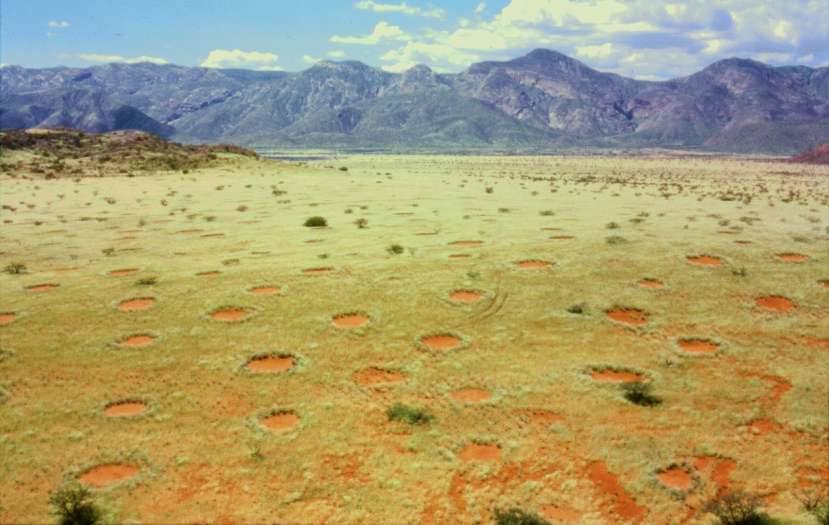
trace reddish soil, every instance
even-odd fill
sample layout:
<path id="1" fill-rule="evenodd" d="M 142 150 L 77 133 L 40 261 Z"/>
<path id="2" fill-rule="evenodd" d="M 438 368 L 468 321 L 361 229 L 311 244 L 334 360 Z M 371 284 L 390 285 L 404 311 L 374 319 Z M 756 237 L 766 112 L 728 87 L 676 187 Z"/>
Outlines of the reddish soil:
<path id="1" fill-rule="evenodd" d="M 375 367 L 371 367 L 355 372 L 352 376 L 355 382 L 361 385 L 368 386 L 396 383 L 404 381 L 406 378 L 405 374 L 397 371 L 383 369 Z"/>
<path id="2" fill-rule="evenodd" d="M 449 243 L 450 246 L 459 246 L 464 247 L 479 246 L 483 244 L 483 241 L 477 240 L 460 240 Z"/>
<path id="3" fill-rule="evenodd" d="M 95 488 L 103 488 L 133 477 L 140 471 L 137 466 L 129 464 L 120 464 L 114 463 L 108 464 L 100 465 L 88 470 L 79 476 L 79 481 L 84 484 L 89 485 Z"/>
<path id="4" fill-rule="evenodd" d="M 270 415 L 262 419 L 262 425 L 264 426 L 273 432 L 283 432 L 294 428 L 299 422 L 299 417 L 293 412 L 278 412 Z"/>
<path id="5" fill-rule="evenodd" d="M 715 353 L 719 348 L 719 344 L 710 340 L 694 338 L 688 338 L 678 340 L 678 345 L 683 352 L 694 355 L 706 355 Z"/>
<path id="6" fill-rule="evenodd" d="M 618 323 L 630 326 L 644 326 L 647 322 L 647 313 L 641 310 L 633 308 L 615 308 L 606 312 L 607 317 L 611 320 Z"/>
<path id="7" fill-rule="evenodd" d="M 645 377 L 641 374 L 633 372 L 608 369 L 603 369 L 601 370 L 594 370 L 590 372 L 591 378 L 596 381 L 601 382 L 618 383 L 639 382 L 644 381 Z"/>
<path id="8" fill-rule="evenodd" d="M 774 256 L 779 260 L 785 262 L 803 262 L 808 261 L 810 257 L 806 255 L 802 254 L 788 252 L 786 253 L 779 253 Z"/>
<path id="9" fill-rule="evenodd" d="M 641 288 L 650 289 L 660 289 L 664 287 L 664 283 L 659 280 L 650 278 L 646 278 L 639 281 L 638 284 Z"/>
<path id="10" fill-rule="evenodd" d="M 249 293 L 256 295 L 275 295 L 280 294 L 281 290 L 278 286 L 268 285 L 263 285 L 249 288 Z"/>
<path id="11" fill-rule="evenodd" d="M 26 290 L 34 292 L 43 292 L 51 290 L 58 287 L 59 285 L 55 283 L 44 283 L 42 284 L 26 286 Z"/>
<path id="12" fill-rule="evenodd" d="M 492 444 L 486 444 L 476 443 L 472 442 L 464 446 L 459 455 L 460 459 L 463 461 L 498 461 L 501 456 L 501 449 L 498 445 Z"/>
<path id="13" fill-rule="evenodd" d="M 540 514 L 545 518 L 555 523 L 560 523 L 573 524 L 578 523 L 582 516 L 582 513 L 566 506 L 550 505 L 544 505 L 540 507 Z"/>
<path id="14" fill-rule="evenodd" d="M 301 270 L 303 273 L 309 275 L 323 275 L 332 272 L 334 269 L 331 267 L 317 267 L 315 268 L 309 268 Z"/>
<path id="15" fill-rule="evenodd" d="M 678 467 L 672 467 L 668 469 L 660 472 L 657 475 L 659 482 L 670 489 L 685 491 L 691 487 L 693 480 L 692 476 L 686 471 Z"/>
<path id="16" fill-rule="evenodd" d="M 118 277 L 130 275 L 135 273 L 139 270 L 135 268 L 127 268 L 125 269 L 119 269 L 110 271 L 107 275 Z"/>
<path id="17" fill-rule="evenodd" d="M 455 349 L 461 346 L 462 341 L 459 337 L 449 334 L 435 334 L 437 335 L 432 335 L 421 337 L 420 342 L 427 348 L 433 350 L 450 350 Z"/>
<path id="18" fill-rule="evenodd" d="M 791 300 L 783 296 L 773 295 L 771 296 L 766 296 L 760 297 L 755 300 L 757 306 L 768 311 L 779 312 L 786 313 L 796 308 L 796 304 Z"/>
<path id="19" fill-rule="evenodd" d="M 717 463 L 712 471 L 711 478 L 718 487 L 718 493 L 721 494 L 726 492 L 730 484 L 731 473 L 736 468 L 737 464 L 733 459 L 728 458 L 724 458 Z"/>
<path id="20" fill-rule="evenodd" d="M 145 298 L 136 298 L 125 300 L 119 303 L 118 308 L 119 310 L 124 312 L 141 311 L 151 308 L 156 303 L 155 298 L 147 297 Z"/>
<path id="21" fill-rule="evenodd" d="M 829 338 L 820 338 L 807 336 L 803 338 L 804 344 L 809 347 L 814 348 L 829 348 Z M 0 314 L 0 324 L 2 324 L 2 314 Z"/>
<path id="22" fill-rule="evenodd" d="M 617 515 L 623 519 L 636 522 L 641 522 L 645 517 L 647 513 L 647 509 L 638 505 L 634 499 L 628 494 L 619 482 L 616 475 L 608 471 L 606 465 L 601 461 L 597 461 L 590 464 L 587 469 L 588 476 L 598 490 L 607 498 L 612 502 L 610 506 Z"/>
<path id="23" fill-rule="evenodd" d="M 829 289 L 829 279 L 826 279 L 818 281 L 818 285 L 819 284 L 825 288 Z"/>
<path id="24" fill-rule="evenodd" d="M 815 164 L 829 164 L 829 143 L 819 145 L 798 155 L 791 158 L 792 162 Z"/>
<path id="25" fill-rule="evenodd" d="M 545 269 L 550 267 L 554 264 L 548 261 L 538 260 L 523 260 L 516 263 L 520 268 L 533 270 L 538 269 Z"/>
<path id="26" fill-rule="evenodd" d="M 206 271 L 197 273 L 196 275 L 202 277 L 213 277 L 217 276 L 221 274 L 221 272 L 216 270 L 211 270 L 213 271 Z"/>
<path id="27" fill-rule="evenodd" d="M 16 313 L 10 312 L 0 313 L 0 326 L 10 324 L 15 321 L 17 317 Z"/>
<path id="28" fill-rule="evenodd" d="M 104 410 L 104 414 L 109 417 L 128 417 L 142 414 L 147 411 L 147 405 L 140 401 L 123 401 L 121 402 L 112 403 L 107 405 Z"/>
<path id="29" fill-rule="evenodd" d="M 713 256 L 707 255 L 700 255 L 696 256 L 687 256 L 686 258 L 689 263 L 699 266 L 712 267 L 718 267 L 722 266 L 723 262 L 721 258 Z"/>
<path id="30" fill-rule="evenodd" d="M 547 409 L 528 409 L 523 412 L 528 415 L 534 423 L 548 424 L 561 422 L 565 419 L 562 415 Z"/>
<path id="31" fill-rule="evenodd" d="M 748 428 L 753 434 L 758 435 L 762 435 L 779 430 L 782 427 L 776 422 L 771 420 L 765 419 L 757 419 L 752 421 L 748 424 Z"/>
<path id="32" fill-rule="evenodd" d="M 209 316 L 214 320 L 225 322 L 234 322 L 243 320 L 249 317 L 253 313 L 249 309 L 238 307 L 230 307 L 226 308 L 222 308 L 214 311 Z"/>
<path id="33" fill-rule="evenodd" d="M 344 314 L 338 314 L 332 318 L 332 322 L 335 327 L 343 329 L 351 329 L 360 327 L 368 323 L 370 319 L 367 315 L 359 313 L 348 313 Z"/>
<path id="34" fill-rule="evenodd" d="M 466 290 L 460 289 L 452 292 L 449 297 L 450 301 L 457 303 L 462 303 L 466 304 L 478 302 L 482 298 L 482 294 L 476 291 L 472 290 Z"/>
<path id="35" fill-rule="evenodd" d="M 147 334 L 137 334 L 135 335 L 131 335 L 120 341 L 119 346 L 132 348 L 143 347 L 147 346 L 153 343 L 156 338 L 152 336 Z"/>
<path id="36" fill-rule="evenodd" d="M 460 402 L 473 404 L 488 401 L 491 397 L 491 393 L 486 390 L 478 388 L 466 388 L 450 393 L 451 397 L 455 400 Z"/>
<path id="37" fill-rule="evenodd" d="M 257 357 L 252 359 L 246 364 L 246 368 L 252 372 L 261 373 L 277 373 L 289 370 L 295 366 L 296 362 L 295 358 L 291 356 L 272 356 Z"/>

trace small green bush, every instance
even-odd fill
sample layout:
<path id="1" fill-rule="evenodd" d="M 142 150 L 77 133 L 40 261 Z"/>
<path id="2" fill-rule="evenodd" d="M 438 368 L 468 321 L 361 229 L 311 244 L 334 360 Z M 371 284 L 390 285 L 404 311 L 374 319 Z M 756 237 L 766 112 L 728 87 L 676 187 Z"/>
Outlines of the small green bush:
<path id="1" fill-rule="evenodd" d="M 363 218 L 359 218 L 354 221 L 354 223 L 358 228 L 363 229 L 367 227 L 368 223 L 367 219 Z"/>
<path id="2" fill-rule="evenodd" d="M 571 306 L 567 308 L 567 312 L 573 314 L 581 315 L 587 312 L 586 311 L 587 306 L 584 302 L 579 304 L 571 305 Z"/>
<path id="3" fill-rule="evenodd" d="M 397 403 L 387 409 L 386 413 L 389 421 L 400 421 L 412 425 L 420 425 L 428 423 L 435 418 L 426 410 L 408 406 L 401 403 Z"/>
<path id="4" fill-rule="evenodd" d="M 138 280 L 135 284 L 141 286 L 149 286 L 157 284 L 157 278 L 155 277 L 146 277 Z"/>
<path id="5" fill-rule="evenodd" d="M 662 403 L 662 399 L 653 394 L 651 385 L 648 383 L 634 382 L 623 384 L 623 390 L 625 399 L 637 405 L 650 407 L 658 405 Z"/>
<path id="6" fill-rule="evenodd" d="M 761 499 L 756 495 L 740 491 L 726 493 L 708 501 L 703 508 L 704 511 L 715 515 L 718 519 L 720 525 L 774 525 L 775 521 L 759 511 Z"/>
<path id="7" fill-rule="evenodd" d="M 60 488 L 50 495 L 49 502 L 53 509 L 53 514 L 57 515 L 59 525 L 95 525 L 101 523 L 103 518 L 101 510 L 95 504 L 88 489 L 82 486 L 75 484 Z"/>
<path id="8" fill-rule="evenodd" d="M 606 224 L 606 228 L 609 229 L 616 229 L 620 228 L 620 225 L 618 223 L 614 222 L 610 222 Z"/>
<path id="9" fill-rule="evenodd" d="M 628 242 L 624 237 L 613 235 L 615 236 L 610 236 L 606 238 L 606 242 L 611 245 L 624 244 Z"/>
<path id="10" fill-rule="evenodd" d="M 503 511 L 499 509 L 495 509 L 495 521 L 497 525 L 551 525 L 548 521 L 535 514 L 529 513 L 516 508 L 513 508 Z"/>
<path id="11" fill-rule="evenodd" d="M 398 244 L 393 244 L 386 248 L 387 252 L 393 255 L 396 255 L 400 254 L 404 252 L 404 248 L 402 245 Z"/>
<path id="12" fill-rule="evenodd" d="M 309 227 L 327 227 L 327 220 L 320 216 L 314 216 L 309 218 L 305 221 L 304 226 Z"/>
<path id="13" fill-rule="evenodd" d="M 14 262 L 7 265 L 4 269 L 5 272 L 14 275 L 18 275 L 23 274 L 27 272 L 27 268 L 25 264 L 17 262 Z"/>

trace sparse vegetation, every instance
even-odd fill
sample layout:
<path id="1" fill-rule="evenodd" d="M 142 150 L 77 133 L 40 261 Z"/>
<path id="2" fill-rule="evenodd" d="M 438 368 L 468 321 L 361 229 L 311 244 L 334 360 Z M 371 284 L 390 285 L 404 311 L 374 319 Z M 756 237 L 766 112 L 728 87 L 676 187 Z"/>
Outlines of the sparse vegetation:
<path id="1" fill-rule="evenodd" d="M 396 403 L 387 409 L 386 414 L 389 421 L 394 421 L 403 422 L 412 425 L 422 425 L 430 422 L 435 418 L 429 412 L 423 409 L 413 407 L 400 403 Z"/>
<path id="2" fill-rule="evenodd" d="M 157 278 L 155 277 L 146 277 L 139 279 L 135 284 L 139 286 L 149 286 L 157 284 Z"/>
<path id="3" fill-rule="evenodd" d="M 771 520 L 768 516 L 760 512 L 759 508 L 762 500 L 756 495 L 740 491 L 726 493 L 709 500 L 703 508 L 704 511 L 716 515 L 720 525 L 774 525 L 775 521 Z"/>
<path id="4" fill-rule="evenodd" d="M 403 253 L 405 249 L 402 245 L 398 244 L 392 244 L 387 247 L 386 250 L 389 254 L 396 255 L 398 255 Z"/>
<path id="5" fill-rule="evenodd" d="M 615 236 L 610 236 L 606 238 L 606 243 L 611 245 L 624 244 L 628 242 L 628 240 L 623 237 L 614 235 Z"/>
<path id="6" fill-rule="evenodd" d="M 103 522 L 103 514 L 101 510 L 95 503 L 89 490 L 78 484 L 72 484 L 60 488 L 51 494 L 49 501 L 53 513 L 57 518 L 58 525 L 96 525 Z"/>
<path id="7" fill-rule="evenodd" d="M 19 275 L 27 273 L 27 267 L 25 264 L 18 262 L 13 262 L 6 265 L 4 269 L 5 272 L 12 275 Z"/>

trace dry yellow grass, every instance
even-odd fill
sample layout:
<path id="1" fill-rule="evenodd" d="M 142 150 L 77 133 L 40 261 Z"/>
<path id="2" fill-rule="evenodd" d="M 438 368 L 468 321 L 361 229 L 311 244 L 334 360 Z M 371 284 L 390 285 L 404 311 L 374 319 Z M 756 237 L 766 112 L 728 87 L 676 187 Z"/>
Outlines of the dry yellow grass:
<path id="1" fill-rule="evenodd" d="M 7 400 L 0 405 L 0 523 L 48 521 L 48 492 L 99 465 L 113 465 L 98 474 L 124 480 L 96 490 L 96 497 L 118 522 L 455 523 L 490 522 L 494 508 L 520 507 L 547 517 L 583 523 L 708 523 L 700 502 L 729 486 L 766 494 L 769 514 L 809 524 L 795 497 L 797 488 L 829 482 L 826 401 L 829 391 L 827 219 L 829 169 L 735 159 L 359 156 L 301 166 L 235 158 L 217 168 L 142 177 L 47 181 L 3 178 L 0 263 L 24 262 L 29 273 L 0 275 L 0 377 Z M 635 374 L 652 383 L 663 404 L 648 409 L 625 402 L 618 384 L 596 381 L 611 372 Z M 397 402 L 429 410 L 435 421 L 414 427 L 387 420 L 386 409 Z M 640 310 L 634 327 L 607 318 L 613 308 Z M 787 312 L 768 310 L 758 298 L 784 296 L 795 305 Z M 252 357 L 282 359 L 266 374 L 246 367 Z M 423 344 L 423 336 L 455 337 L 454 350 Z M 105 410 L 121 400 L 137 414 L 110 418 Z M 720 266 L 694 266 L 687 256 L 719 257 Z M 317 215 L 327 218 L 328 228 L 306 228 L 303 221 Z M 119 311 L 120 302 L 151 298 L 133 303 L 148 308 Z M 793 253 L 809 256 L 797 263 L 776 256 Z M 451 300 L 455 291 L 471 292 L 463 302 Z M 686 351 L 686 339 L 707 350 Z M 361 321 L 334 323 L 344 313 Z M 404 253 L 388 253 L 391 244 L 403 245 Z"/>

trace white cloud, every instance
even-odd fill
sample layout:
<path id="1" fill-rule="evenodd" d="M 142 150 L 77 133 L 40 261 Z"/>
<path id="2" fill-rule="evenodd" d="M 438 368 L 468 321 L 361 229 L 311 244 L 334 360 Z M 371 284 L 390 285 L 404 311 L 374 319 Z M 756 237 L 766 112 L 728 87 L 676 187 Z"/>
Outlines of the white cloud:
<path id="1" fill-rule="evenodd" d="M 215 49 L 210 51 L 207 57 L 201 62 L 200 66 L 207 68 L 225 68 L 252 69 L 264 71 L 278 71 L 283 69 L 276 64 L 279 58 L 277 54 L 269 52 L 253 51 L 244 51 L 237 49 L 232 50 L 222 49 Z"/>
<path id="2" fill-rule="evenodd" d="M 483 13 L 486 9 L 486 3 L 482 1 L 476 7 L 474 11 L 475 15 L 482 15 Z"/>
<path id="3" fill-rule="evenodd" d="M 345 51 L 341 50 L 332 50 L 327 53 L 327 57 L 328 56 L 332 58 L 341 59 L 345 57 L 346 55 Z"/>
<path id="4" fill-rule="evenodd" d="M 87 62 L 108 63 L 126 63 L 131 64 L 145 62 L 161 65 L 170 63 L 166 59 L 150 56 L 125 57 L 120 55 L 115 55 L 91 53 L 83 53 L 77 56 L 82 60 Z"/>
<path id="5" fill-rule="evenodd" d="M 321 58 L 316 57 L 309 55 L 305 54 L 302 58 L 305 63 L 314 64 L 322 60 Z"/>
<path id="6" fill-rule="evenodd" d="M 389 40 L 406 41 L 411 39 L 410 35 L 402 30 L 399 26 L 389 24 L 384 21 L 380 21 L 375 26 L 371 34 L 364 36 L 343 36 L 335 35 L 330 38 L 331 43 L 362 45 L 375 45 L 385 40 Z"/>
<path id="7" fill-rule="evenodd" d="M 355 8 L 363 10 L 367 10 L 379 13 L 399 13 L 414 16 L 418 16 L 442 19 L 446 17 L 446 11 L 442 9 L 433 7 L 425 9 L 408 5 L 405 1 L 398 4 L 389 4 L 379 3 L 372 0 L 361 0 L 356 3 Z"/>
<path id="8" fill-rule="evenodd" d="M 70 27 L 71 24 L 67 21 L 63 20 L 50 20 L 47 24 L 48 28 L 62 29 Z"/>

